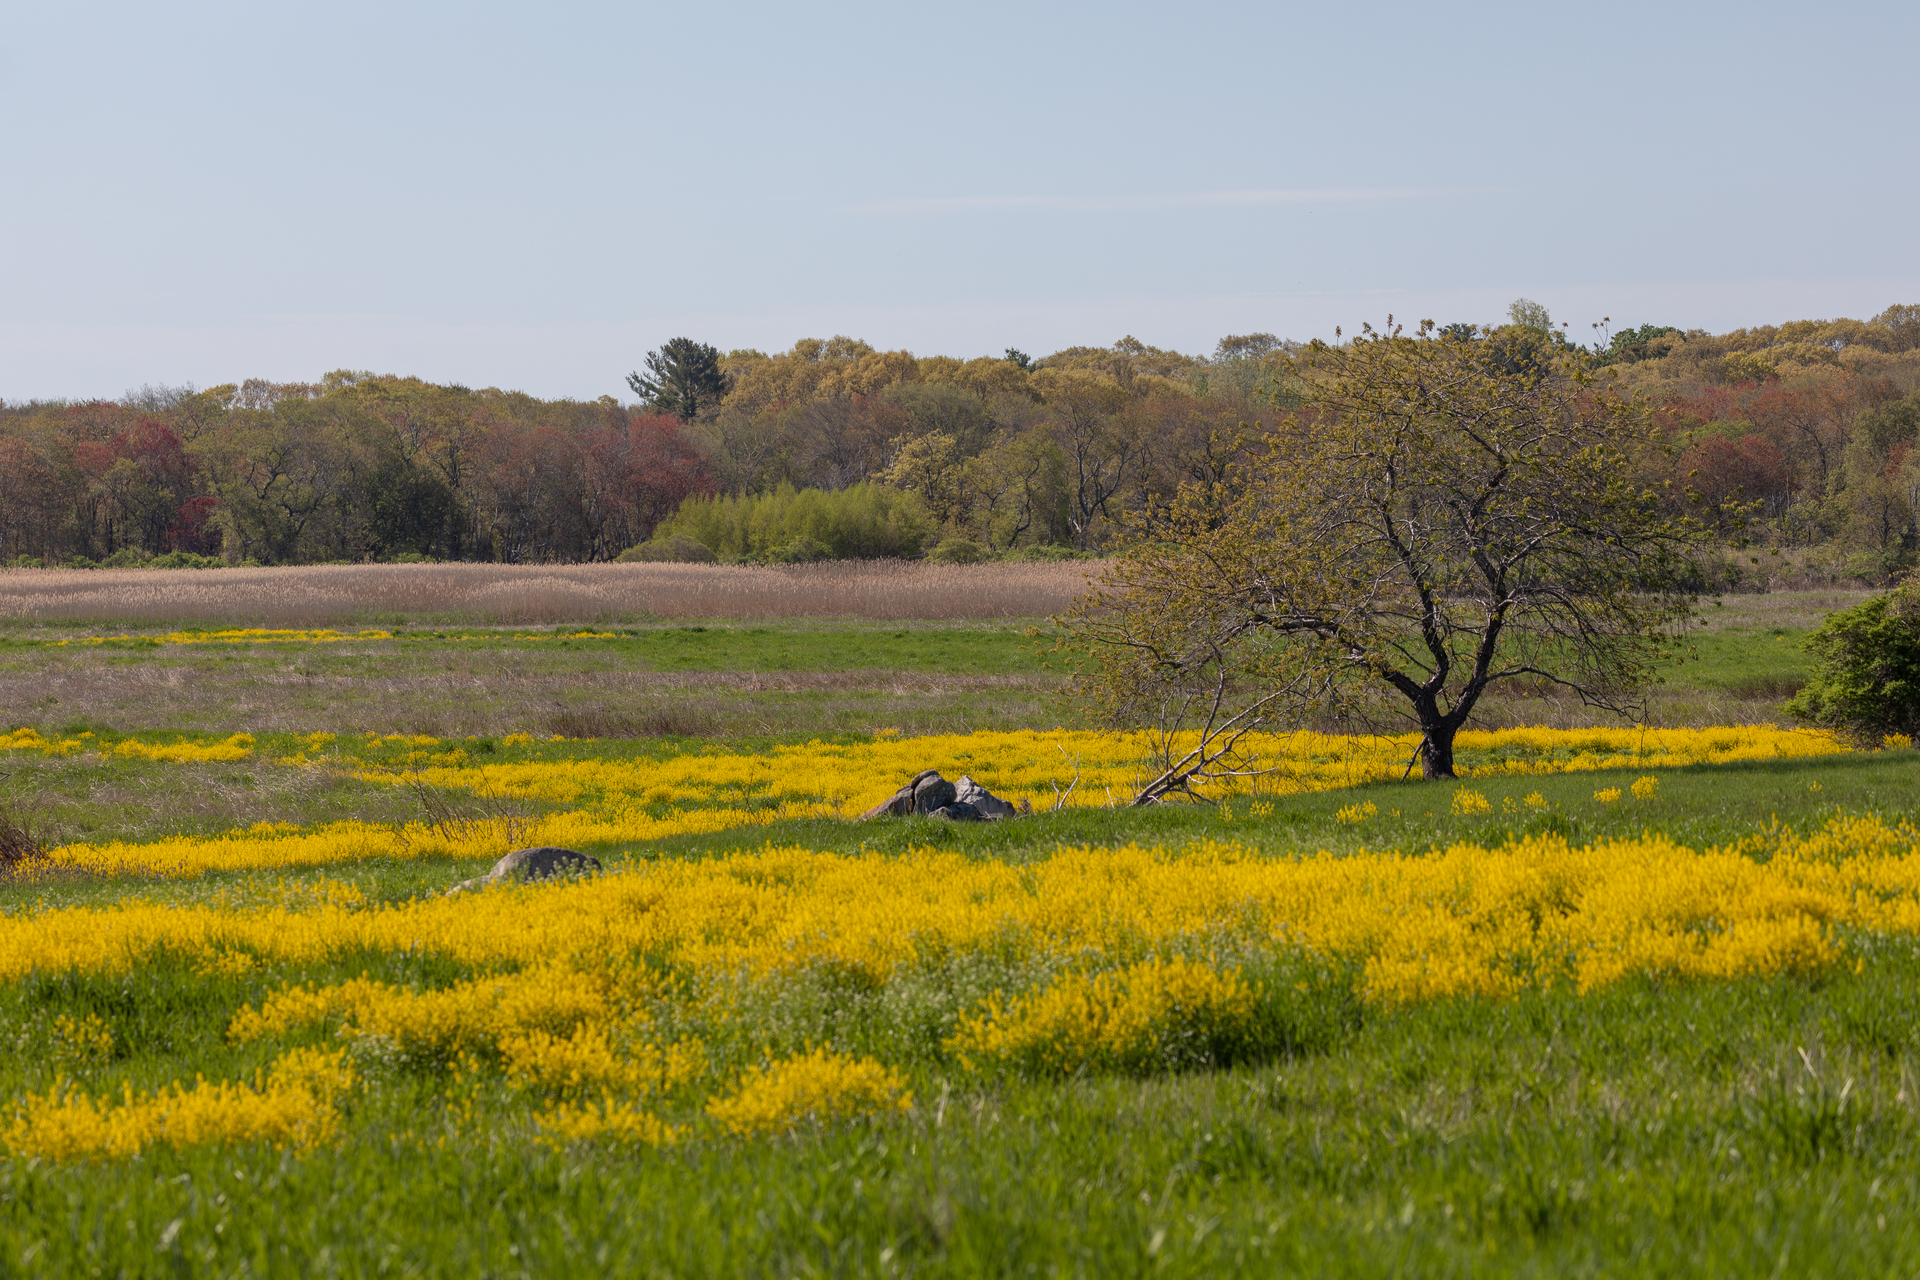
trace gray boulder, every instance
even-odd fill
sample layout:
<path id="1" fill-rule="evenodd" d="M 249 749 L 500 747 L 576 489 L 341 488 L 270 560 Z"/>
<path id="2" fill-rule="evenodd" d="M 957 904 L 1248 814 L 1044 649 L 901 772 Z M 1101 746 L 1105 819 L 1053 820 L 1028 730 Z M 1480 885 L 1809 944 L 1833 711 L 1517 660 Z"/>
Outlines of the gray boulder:
<path id="1" fill-rule="evenodd" d="M 862 821 L 883 817 L 901 817 L 913 815 L 941 816 L 954 820 L 996 820 L 1031 812 L 1031 806 L 1025 803 L 1020 808 L 994 795 L 965 775 L 957 782 L 947 782 L 937 771 L 929 770 L 918 774 L 889 798 L 859 816 Z M 961 811 L 957 813 L 941 813 L 957 805 Z"/>
<path id="2" fill-rule="evenodd" d="M 455 893 L 501 882 L 524 882 L 602 870 L 601 864 L 593 857 L 567 848 L 551 846 L 540 846 L 516 850 L 501 858 L 488 873 L 461 883 L 449 891 Z"/>
<path id="3" fill-rule="evenodd" d="M 915 785 L 913 795 L 913 811 L 920 814 L 929 814 L 954 802 L 957 797 L 957 790 L 954 784 L 945 780 L 937 773 L 931 773 Z"/>
<path id="4" fill-rule="evenodd" d="M 914 800 L 916 788 L 926 781 L 940 779 L 937 771 L 928 770 L 918 774 L 889 798 L 862 814 L 858 820 L 864 821 L 887 816 L 897 817 L 906 816 L 914 812 Z"/>
<path id="5" fill-rule="evenodd" d="M 1011 803 L 994 796 L 968 776 L 964 776 L 955 783 L 956 802 L 967 805 L 978 811 L 983 818 L 996 819 L 1017 816 L 1019 810 Z"/>

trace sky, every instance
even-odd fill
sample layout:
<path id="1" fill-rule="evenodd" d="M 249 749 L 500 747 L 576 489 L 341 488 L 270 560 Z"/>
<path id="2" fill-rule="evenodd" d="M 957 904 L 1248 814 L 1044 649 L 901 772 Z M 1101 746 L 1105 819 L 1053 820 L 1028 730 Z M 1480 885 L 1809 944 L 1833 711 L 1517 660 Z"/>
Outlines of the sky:
<path id="1" fill-rule="evenodd" d="M 0 40 L 0 399 L 117 397 L 139 386 L 310 380 L 341 367 L 578 398 L 618 394 L 647 351 L 674 337 L 775 352 L 803 337 L 848 334 L 883 348 L 966 357 L 1138 340 L 1200 354 L 1226 334 L 1264 331 L 1301 340 L 1395 317 L 1490 323 L 1521 295 L 1541 302 L 1580 341 L 1600 319 L 1710 329 L 1875 312 L 1920 298 L 1920 135 L 1909 104 L 1917 4 L 892 4 L 280 3 L 65 3 L 6 7 Z"/>

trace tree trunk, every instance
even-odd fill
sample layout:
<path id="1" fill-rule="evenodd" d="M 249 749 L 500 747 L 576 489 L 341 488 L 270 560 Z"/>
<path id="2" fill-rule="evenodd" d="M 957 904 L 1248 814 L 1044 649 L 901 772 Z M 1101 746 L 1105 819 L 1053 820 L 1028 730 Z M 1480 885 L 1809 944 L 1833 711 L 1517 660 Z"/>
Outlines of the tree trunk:
<path id="1" fill-rule="evenodd" d="M 1423 779 L 1454 778 L 1453 744 L 1456 728 L 1448 719 L 1423 725 L 1424 736 L 1419 751 Z"/>

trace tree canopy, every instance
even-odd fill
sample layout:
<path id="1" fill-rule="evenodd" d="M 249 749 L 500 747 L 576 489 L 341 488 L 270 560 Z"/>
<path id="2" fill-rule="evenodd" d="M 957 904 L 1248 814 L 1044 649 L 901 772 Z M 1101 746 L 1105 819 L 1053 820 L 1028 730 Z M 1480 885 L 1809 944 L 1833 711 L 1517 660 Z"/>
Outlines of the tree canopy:
<path id="1" fill-rule="evenodd" d="M 705 408 L 717 408 L 727 389 L 727 379 L 721 365 L 721 356 L 717 348 L 678 336 L 645 357 L 647 373 L 633 372 L 627 376 L 628 387 L 656 411 L 690 422 Z"/>
<path id="2" fill-rule="evenodd" d="M 256 380 L 209 389 L 146 387 L 117 401 L 0 403 L 0 563 L 139 563 L 165 553 L 275 562 L 426 556 L 515 560 L 606 559 L 647 536 L 691 494 L 837 493 L 866 483 L 913 495 L 927 507 L 924 547 L 957 538 L 997 555 L 1053 546 L 1111 555 L 1132 540 L 1137 516 L 1169 507 L 1182 484 L 1213 492 L 1260 449 L 1286 412 L 1307 412 L 1317 352 L 1271 333 L 1228 334 L 1207 355 L 1173 352 L 1130 335 L 1108 344 L 968 358 L 886 350 L 848 335 L 796 340 L 787 351 L 729 350 L 717 362 L 724 379 L 658 413 L 643 369 L 640 407 L 613 400 L 542 400 L 519 392 L 341 370 L 307 384 Z M 1639 317 L 1616 333 L 1596 325 L 1588 358 L 1606 366 L 1610 387 L 1651 403 L 1656 437 L 1629 464 L 1670 517 L 1696 513 L 1719 540 L 1694 562 L 1700 583 L 1732 590 L 1890 583 L 1920 560 L 1920 305 L 1895 305 L 1869 319 L 1811 319 L 1710 334 Z M 1492 349 L 1498 329 L 1462 319 L 1440 335 Z M 1552 348 L 1577 355 L 1564 326 L 1547 322 Z"/>
<path id="3" fill-rule="evenodd" d="M 1636 484 L 1636 457 L 1655 429 L 1649 408 L 1598 385 L 1584 359 L 1531 328 L 1511 325 L 1481 342 L 1438 337 L 1424 324 L 1418 336 L 1372 332 L 1340 348 L 1317 343 L 1304 355 L 1305 408 L 1282 421 L 1259 451 L 1217 485 L 1190 484 L 1141 527 L 1142 540 L 1110 572 L 1107 588 L 1069 621 L 1071 642 L 1090 655 L 1081 682 L 1113 721 L 1216 734 L 1217 750 L 1170 761 L 1161 795 L 1228 766 L 1234 735 L 1257 723 L 1303 723 L 1319 717 L 1400 718 L 1418 728 L 1423 776 L 1453 776 L 1453 739 L 1490 686 L 1521 678 L 1561 685 L 1592 705 L 1630 711 L 1692 608 L 1686 557 L 1700 539 L 1699 523 L 1663 509 L 1662 493 Z"/>

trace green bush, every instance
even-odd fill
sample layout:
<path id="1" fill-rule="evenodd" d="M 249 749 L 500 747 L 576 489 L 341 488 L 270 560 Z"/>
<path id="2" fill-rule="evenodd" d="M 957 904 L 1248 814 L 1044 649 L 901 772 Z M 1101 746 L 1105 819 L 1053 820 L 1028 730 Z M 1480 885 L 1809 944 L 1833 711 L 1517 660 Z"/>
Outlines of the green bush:
<path id="1" fill-rule="evenodd" d="M 928 539 L 933 523 L 920 497 L 879 484 L 861 483 L 836 492 L 816 489 L 797 490 L 787 483 L 765 494 L 690 498 L 655 531 L 655 542 L 679 534 L 706 546 L 722 560 L 790 561 L 810 543 L 826 548 L 825 558 L 852 559 L 918 556 Z"/>
<path id="2" fill-rule="evenodd" d="M 948 538 L 943 540 L 927 554 L 927 560 L 934 563 L 955 564 L 977 564 L 989 559 L 989 551 L 979 543 L 963 538 Z"/>
<path id="3" fill-rule="evenodd" d="M 834 558 L 831 549 L 824 544 L 809 537 L 801 536 L 781 547 L 765 552 L 764 559 L 771 564 L 810 563 Z"/>
<path id="4" fill-rule="evenodd" d="M 1059 544 L 1045 544 L 1029 546 L 1008 554 L 1005 558 L 1012 561 L 1036 563 L 1054 563 L 1063 561 L 1088 559 L 1093 558 L 1087 554 Z"/>
<path id="5" fill-rule="evenodd" d="M 222 561 L 217 557 L 200 555 L 190 552 L 177 550 L 156 556 L 146 563 L 146 567 L 158 569 L 200 569 L 221 567 Z"/>
<path id="6" fill-rule="evenodd" d="M 1891 592 L 1830 615 L 1804 645 L 1817 664 L 1809 682 L 1785 707 L 1786 712 L 1805 722 L 1831 728 L 1857 740 L 1876 745 L 1885 734 L 1920 734 L 1920 578 L 1910 576 Z"/>

